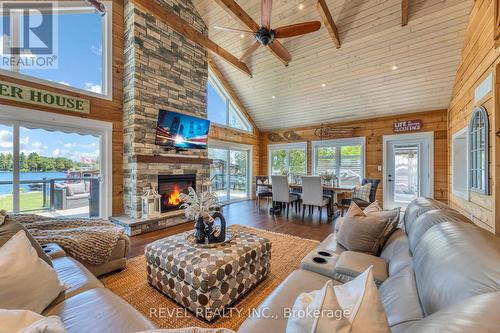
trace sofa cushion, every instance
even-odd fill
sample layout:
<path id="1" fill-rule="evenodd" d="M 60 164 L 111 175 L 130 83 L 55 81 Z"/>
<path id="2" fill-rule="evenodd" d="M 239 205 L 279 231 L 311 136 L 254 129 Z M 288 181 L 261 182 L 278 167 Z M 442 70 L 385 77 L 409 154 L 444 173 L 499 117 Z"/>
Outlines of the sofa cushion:
<path id="1" fill-rule="evenodd" d="M 329 279 L 325 276 L 304 270 L 295 270 L 260 304 L 255 313 L 265 314 L 265 318 L 250 314 L 250 316 L 240 327 L 238 331 L 240 333 L 271 332 L 286 332 L 287 320 L 284 313 L 284 309 L 291 309 L 300 293 L 314 291 L 322 288 Z"/>
<path id="2" fill-rule="evenodd" d="M 425 233 L 414 251 L 414 266 L 419 296 L 426 316 L 460 302 L 469 297 L 484 293 L 500 291 L 500 239 L 489 232 L 469 223 L 443 222 L 432 227 Z"/>
<path id="3" fill-rule="evenodd" d="M 423 313 L 418 296 L 414 271 L 411 266 L 391 276 L 383 282 L 379 289 L 380 296 L 391 328 L 402 323 L 413 321 L 417 321 L 423 318 Z"/>
<path id="4" fill-rule="evenodd" d="M 394 232 L 386 243 L 381 253 L 380 257 L 387 261 L 389 266 L 388 269 L 389 275 L 395 274 L 406 267 L 412 265 L 413 259 L 409 249 L 408 241 L 408 237 L 402 229 L 399 229 L 395 232 Z"/>
<path id="5" fill-rule="evenodd" d="M 408 233 L 408 239 L 410 247 L 410 251 L 414 251 L 415 247 L 417 246 L 425 232 L 433 226 L 440 223 L 447 222 L 457 222 L 472 223 L 468 218 L 458 212 L 454 210 L 446 209 L 440 209 L 436 210 L 430 210 L 419 216 L 415 221 L 411 229 Z"/>
<path id="6" fill-rule="evenodd" d="M 0 308 L 7 309 L 23 309 L 32 311 L 40 314 L 60 293 L 65 288 L 63 283 L 59 280 L 57 275 L 53 268 L 39 258 L 35 250 L 32 246 L 24 231 L 20 230 L 3 245 L 0 249 Z"/>
<path id="7" fill-rule="evenodd" d="M 447 308 L 441 310 L 415 323 L 408 328 L 404 333 L 461 333 L 465 332 L 486 333 L 500 332 L 500 318 L 497 311 L 500 307 L 500 292 L 494 293 L 487 293 L 471 297 Z"/>
<path id="8" fill-rule="evenodd" d="M 25 310 L 10 310 L 0 309 L 0 333 L 10 333 L 14 332 L 21 333 L 65 333 L 64 325 L 63 324 L 59 317 L 55 316 L 45 317 L 31 311 Z"/>
<path id="9" fill-rule="evenodd" d="M 0 225 L 0 248 L 13 236 L 20 230 L 24 230 L 32 246 L 36 251 L 39 257 L 47 263 L 52 266 L 52 263 L 50 258 L 44 251 L 40 245 L 22 224 L 7 217 L 2 225 Z"/>
<path id="10" fill-rule="evenodd" d="M 338 257 L 334 270 L 334 277 L 336 280 L 344 283 L 352 280 L 364 272 L 372 265 L 372 274 L 377 287 L 388 278 L 388 265 L 385 260 L 372 255 L 350 251 L 345 251 Z"/>
<path id="11" fill-rule="evenodd" d="M 151 322 L 129 304 L 106 288 L 95 288 L 81 293 L 69 298 L 44 312 L 43 315 L 48 316 L 56 315 L 60 316 L 68 333 L 94 332 L 107 333 L 131 333 L 155 328 Z"/>
<path id="12" fill-rule="evenodd" d="M 84 182 L 80 182 L 78 183 L 71 183 L 65 184 L 65 186 L 67 190 L 69 196 L 86 193 L 86 187 Z"/>
<path id="13" fill-rule="evenodd" d="M 54 269 L 62 282 L 69 286 L 69 288 L 61 293 L 49 306 L 45 311 L 68 298 L 90 289 L 104 287 L 102 283 L 88 270 L 80 263 L 71 257 L 62 257 L 53 260 Z"/>
<path id="14" fill-rule="evenodd" d="M 356 204 L 352 203 L 349 209 L 349 214 L 344 217 L 337 234 L 337 240 L 341 245 L 349 250 L 368 253 L 378 255 L 387 238 L 399 221 L 399 209 L 388 211 L 373 212 L 366 215 L 360 209 L 356 210 Z"/>

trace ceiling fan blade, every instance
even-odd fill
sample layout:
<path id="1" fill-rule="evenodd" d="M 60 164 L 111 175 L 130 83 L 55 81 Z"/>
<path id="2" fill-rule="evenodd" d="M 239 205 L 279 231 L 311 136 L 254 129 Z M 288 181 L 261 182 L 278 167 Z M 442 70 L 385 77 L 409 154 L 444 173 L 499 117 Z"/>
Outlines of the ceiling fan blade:
<path id="1" fill-rule="evenodd" d="M 317 21 L 313 21 L 309 22 L 306 22 L 285 26 L 275 29 L 275 38 L 285 38 L 297 36 L 313 32 L 319 30 L 321 27 L 321 22 Z"/>
<path id="2" fill-rule="evenodd" d="M 272 53 L 276 56 L 282 61 L 285 66 L 288 66 L 288 63 L 291 61 L 292 57 L 290 53 L 288 51 L 278 40 L 275 40 L 270 44 L 268 46 Z"/>
<path id="3" fill-rule="evenodd" d="M 262 0 L 261 7 L 261 25 L 269 30 L 271 26 L 272 6 L 272 0 Z"/>
<path id="4" fill-rule="evenodd" d="M 241 56 L 239 60 L 242 61 L 243 61 L 247 58 L 254 52 L 258 49 L 261 44 L 260 42 L 256 42 L 253 44 L 246 50 L 244 52 Z"/>
<path id="5" fill-rule="evenodd" d="M 214 26 L 214 29 L 222 31 L 232 32 L 237 33 L 244 34 L 255 35 L 255 33 L 247 30 L 233 28 L 225 27 Z"/>

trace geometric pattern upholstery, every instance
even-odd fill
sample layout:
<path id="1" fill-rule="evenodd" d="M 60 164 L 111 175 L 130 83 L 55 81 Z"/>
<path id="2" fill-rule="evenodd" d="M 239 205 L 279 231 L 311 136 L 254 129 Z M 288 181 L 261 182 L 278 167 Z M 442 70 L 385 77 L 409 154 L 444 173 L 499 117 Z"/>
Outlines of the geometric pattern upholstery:
<path id="1" fill-rule="evenodd" d="M 236 232 L 234 238 L 227 244 L 214 248 L 197 248 L 186 242 L 187 233 L 182 233 L 156 241 L 148 245 L 145 250 L 148 281 L 151 285 L 167 296 L 185 307 L 196 315 L 210 321 L 224 314 L 224 309 L 238 300 L 254 286 L 264 279 L 270 271 L 271 249 L 271 241 L 246 232 Z"/>

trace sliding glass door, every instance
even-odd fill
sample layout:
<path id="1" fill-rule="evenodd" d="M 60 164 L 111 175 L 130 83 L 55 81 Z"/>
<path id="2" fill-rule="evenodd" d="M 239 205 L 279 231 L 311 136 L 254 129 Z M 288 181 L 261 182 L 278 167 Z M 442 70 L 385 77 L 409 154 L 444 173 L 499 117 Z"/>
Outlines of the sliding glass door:
<path id="1" fill-rule="evenodd" d="M 209 157 L 212 161 L 210 172 L 210 177 L 212 188 L 217 194 L 220 202 L 226 202 L 245 199 L 249 199 L 249 180 L 250 174 L 249 170 L 250 160 L 250 150 L 240 148 L 213 146 L 209 147 Z"/>
<path id="2" fill-rule="evenodd" d="M 26 122 L 15 121 L 10 124 L 0 122 L 0 208 L 15 213 L 33 213 L 56 217 L 97 217 L 101 215 L 102 188 L 101 175 L 102 155 L 101 151 L 102 143 L 101 136 L 96 133 Z"/>

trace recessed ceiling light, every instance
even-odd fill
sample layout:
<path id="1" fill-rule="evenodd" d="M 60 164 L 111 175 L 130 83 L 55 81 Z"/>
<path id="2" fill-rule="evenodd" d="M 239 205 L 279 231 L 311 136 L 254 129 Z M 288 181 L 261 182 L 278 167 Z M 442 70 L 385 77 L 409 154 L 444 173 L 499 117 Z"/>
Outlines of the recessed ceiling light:
<path id="1" fill-rule="evenodd" d="M 273 94 L 272 99 L 275 99 L 277 97 L 274 95 Z"/>
<path id="2" fill-rule="evenodd" d="M 391 68 L 393 69 L 391 70 L 397 70 L 398 68 L 398 66 L 397 65 L 393 65 Z"/>
<path id="3" fill-rule="evenodd" d="M 246 36 L 243 34 L 241 34 L 240 37 L 243 38 Z"/>
<path id="4" fill-rule="evenodd" d="M 304 4 L 302 3 L 300 3 L 298 7 L 299 10 L 302 10 L 304 8 Z"/>
<path id="5" fill-rule="evenodd" d="M 321 85 L 322 88 L 325 88 L 326 86 L 325 82 L 324 84 L 323 82 Z"/>

